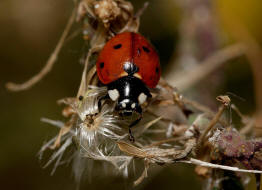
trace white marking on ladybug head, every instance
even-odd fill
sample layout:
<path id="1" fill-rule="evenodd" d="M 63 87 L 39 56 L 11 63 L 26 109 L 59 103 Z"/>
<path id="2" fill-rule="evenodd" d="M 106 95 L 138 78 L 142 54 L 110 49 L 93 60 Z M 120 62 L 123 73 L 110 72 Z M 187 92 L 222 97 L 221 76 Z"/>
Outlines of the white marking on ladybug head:
<path id="1" fill-rule="evenodd" d="M 126 108 L 126 103 L 122 102 L 122 104 L 121 104 L 123 108 Z"/>
<path id="2" fill-rule="evenodd" d="M 144 103 L 146 101 L 147 97 L 144 93 L 141 93 L 138 98 L 138 100 L 140 105 Z"/>
<path id="3" fill-rule="evenodd" d="M 134 109 L 136 105 L 135 103 L 132 103 L 131 108 L 133 108 Z"/>
<path id="4" fill-rule="evenodd" d="M 110 98 L 114 101 L 116 101 L 119 97 L 119 93 L 117 89 L 113 89 L 115 90 L 108 90 L 108 94 Z"/>

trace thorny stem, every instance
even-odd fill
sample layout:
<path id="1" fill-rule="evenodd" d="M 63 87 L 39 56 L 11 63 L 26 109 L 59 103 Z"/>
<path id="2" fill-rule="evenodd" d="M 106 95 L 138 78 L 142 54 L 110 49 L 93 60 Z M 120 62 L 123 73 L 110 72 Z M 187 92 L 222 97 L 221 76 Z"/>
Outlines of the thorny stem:
<path id="1" fill-rule="evenodd" d="M 56 61 L 61 49 L 62 48 L 68 34 L 75 20 L 76 10 L 76 8 L 74 8 L 66 26 L 65 29 L 62 34 L 59 41 L 56 46 L 54 51 L 53 52 L 50 56 L 48 60 L 45 65 L 40 72 L 27 81 L 21 84 L 13 83 L 14 82 L 9 82 L 6 84 L 6 88 L 11 91 L 21 91 L 26 90 L 30 88 L 40 81 L 42 78 L 50 72 L 53 66 Z"/>

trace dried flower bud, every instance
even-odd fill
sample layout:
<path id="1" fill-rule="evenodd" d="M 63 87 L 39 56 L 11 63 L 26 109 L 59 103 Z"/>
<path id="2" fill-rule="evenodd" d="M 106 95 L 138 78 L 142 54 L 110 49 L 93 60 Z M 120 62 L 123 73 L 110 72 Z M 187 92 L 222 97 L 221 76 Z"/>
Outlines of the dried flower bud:
<path id="1" fill-rule="evenodd" d="M 113 0 L 104 0 L 100 1 L 95 1 L 94 4 L 94 11 L 98 18 L 104 23 L 105 27 L 109 27 L 109 22 L 116 19 L 120 14 L 121 13 L 121 9 L 118 7 L 117 3 Z"/>
<path id="2" fill-rule="evenodd" d="M 230 96 L 222 95 L 220 97 L 219 95 L 216 99 L 222 103 L 223 104 L 225 105 L 223 106 L 228 106 L 230 104 L 231 100 L 229 97 Z"/>
<path id="3" fill-rule="evenodd" d="M 237 158 L 241 157 L 248 158 L 252 155 L 254 154 L 254 150 L 255 146 L 254 145 L 251 141 L 247 141 L 242 137 L 241 136 L 235 128 L 228 128 L 221 131 L 217 130 L 211 138 L 209 138 L 209 141 L 218 149 L 221 154 L 227 157 L 232 157 Z"/>

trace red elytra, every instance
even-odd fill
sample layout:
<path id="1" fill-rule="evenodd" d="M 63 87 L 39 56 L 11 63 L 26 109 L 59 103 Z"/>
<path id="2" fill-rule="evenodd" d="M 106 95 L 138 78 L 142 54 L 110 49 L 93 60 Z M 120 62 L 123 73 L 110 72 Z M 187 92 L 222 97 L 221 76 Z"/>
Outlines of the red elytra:
<path id="1" fill-rule="evenodd" d="M 134 75 L 142 80 L 148 87 L 153 88 L 156 86 L 160 78 L 160 69 L 159 58 L 157 53 L 153 47 L 142 35 L 135 33 L 129 32 L 125 32 L 117 35 L 108 41 L 100 53 L 96 63 L 97 73 L 100 80 L 103 84 L 108 84 L 124 76 L 128 75 L 125 71 L 123 67 L 126 62 L 130 62 L 134 64 L 138 67 L 138 72 Z"/>

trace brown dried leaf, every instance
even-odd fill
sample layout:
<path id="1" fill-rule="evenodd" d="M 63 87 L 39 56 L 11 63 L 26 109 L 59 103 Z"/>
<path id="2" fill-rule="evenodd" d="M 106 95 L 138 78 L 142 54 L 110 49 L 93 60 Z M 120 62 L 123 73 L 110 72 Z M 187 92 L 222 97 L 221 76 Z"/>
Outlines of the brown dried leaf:
<path id="1" fill-rule="evenodd" d="M 71 105 L 75 103 L 76 102 L 76 98 L 74 97 L 66 97 L 68 98 L 59 99 L 57 102 L 58 105 L 64 104 L 67 105 Z"/>
<path id="2" fill-rule="evenodd" d="M 118 141 L 120 142 L 117 142 L 119 149 L 124 152 L 130 155 L 137 157 L 144 158 L 148 156 L 146 152 L 143 150 L 134 146 L 123 141 Z"/>
<path id="3" fill-rule="evenodd" d="M 76 113 L 74 109 L 70 106 L 65 107 L 62 111 L 62 115 L 65 117 L 68 117 Z"/>

